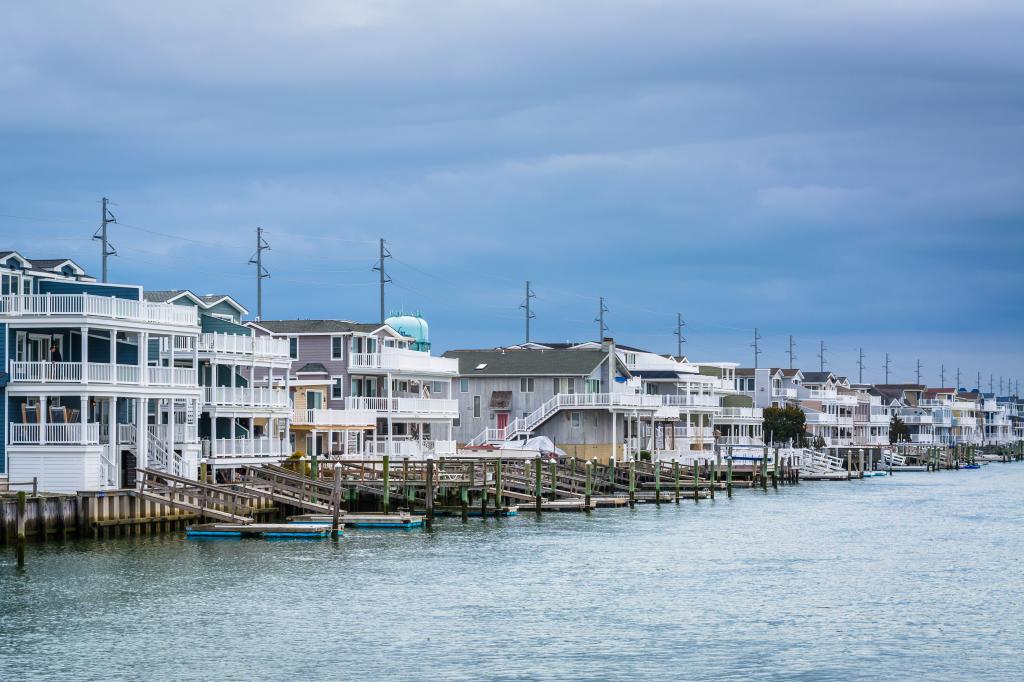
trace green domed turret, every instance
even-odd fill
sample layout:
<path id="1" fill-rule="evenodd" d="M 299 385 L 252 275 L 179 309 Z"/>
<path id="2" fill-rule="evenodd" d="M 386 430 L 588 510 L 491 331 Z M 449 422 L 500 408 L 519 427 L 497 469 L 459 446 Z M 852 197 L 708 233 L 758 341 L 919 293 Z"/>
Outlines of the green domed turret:
<path id="1" fill-rule="evenodd" d="M 400 314 L 396 315 L 394 314 L 385 320 L 385 323 L 404 336 L 412 338 L 413 342 L 410 343 L 410 347 L 416 350 L 425 351 L 430 351 L 429 330 L 429 326 L 426 320 L 417 314 L 413 315 Z"/>

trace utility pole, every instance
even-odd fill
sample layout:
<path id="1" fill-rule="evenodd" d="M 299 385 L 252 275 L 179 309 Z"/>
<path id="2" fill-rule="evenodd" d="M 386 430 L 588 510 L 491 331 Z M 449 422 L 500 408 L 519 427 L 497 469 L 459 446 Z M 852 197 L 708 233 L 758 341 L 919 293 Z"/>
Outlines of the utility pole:
<path id="1" fill-rule="evenodd" d="M 525 342 L 530 343 L 530 320 L 535 318 L 537 316 L 531 311 L 531 307 L 530 303 L 531 299 L 536 297 L 531 288 L 530 281 L 526 281 L 525 290 L 525 301 L 519 308 L 525 310 Z"/>
<path id="2" fill-rule="evenodd" d="M 604 297 L 599 297 L 599 311 L 598 316 L 594 321 L 599 323 L 599 341 L 604 339 L 607 331 L 607 327 L 605 324 L 604 319 L 605 313 L 609 312 L 609 309 L 605 306 Z"/>
<path id="3" fill-rule="evenodd" d="M 754 368 L 757 369 L 758 367 L 758 359 L 761 352 L 759 348 L 759 342 L 762 338 L 757 328 L 755 328 L 754 331 L 753 343 L 750 345 L 753 349 L 754 355 Z"/>
<path id="4" fill-rule="evenodd" d="M 789 359 L 789 369 L 794 369 L 794 361 L 796 357 L 794 353 L 794 349 L 796 345 L 793 340 L 793 336 L 791 334 L 789 337 L 788 351 Z"/>
<path id="5" fill-rule="evenodd" d="M 1000 389 L 999 394 L 1002 395 L 1003 393 L 1003 384 L 1004 386 L 1003 378 L 1001 375 L 999 383 Z"/>
<path id="6" fill-rule="evenodd" d="M 981 391 L 981 378 L 980 371 L 978 371 L 976 377 L 976 390 L 980 395 Z"/>
<path id="7" fill-rule="evenodd" d="M 682 349 L 686 339 L 683 334 L 683 328 L 686 326 L 681 313 L 677 313 L 677 321 L 676 330 L 674 334 L 677 338 L 677 360 L 683 356 Z"/>
<path id="8" fill-rule="evenodd" d="M 920 359 L 917 359 L 916 366 L 916 384 L 920 385 L 921 381 L 920 382 L 921 376 L 921 363 Z"/>
<path id="9" fill-rule="evenodd" d="M 863 379 L 864 357 L 863 349 L 862 346 L 859 350 L 858 367 L 859 368 L 858 383 L 863 384 Z"/>
<path id="10" fill-rule="evenodd" d="M 379 260 L 377 265 L 371 270 L 379 272 L 380 279 L 379 284 L 380 291 L 379 295 L 380 299 L 380 324 L 383 325 L 386 317 L 385 312 L 385 285 L 393 280 L 386 274 L 385 267 L 385 259 L 392 257 L 390 252 L 387 248 L 384 238 L 380 238 L 379 243 Z"/>
<path id="11" fill-rule="evenodd" d="M 941 364 L 940 369 L 940 387 L 945 388 L 945 375 L 944 364 Z"/>
<path id="12" fill-rule="evenodd" d="M 961 372 L 959 367 L 957 367 L 956 372 L 956 382 L 955 391 L 959 392 L 961 385 Z"/>
<path id="13" fill-rule="evenodd" d="M 989 393 L 994 393 L 994 387 L 993 374 L 990 374 L 990 389 Z"/>
<path id="14" fill-rule="evenodd" d="M 825 345 L 823 339 L 820 342 L 820 349 L 818 354 L 820 366 L 819 372 L 824 372 L 825 360 L 825 353 L 827 349 Z"/>
<path id="15" fill-rule="evenodd" d="M 108 282 L 108 257 L 117 255 L 116 249 L 109 243 L 107 227 L 109 224 L 117 222 L 115 217 L 108 209 L 109 198 L 103 197 L 101 202 L 102 206 L 101 211 L 101 224 L 97 231 L 92 238 L 101 242 L 101 253 L 102 269 L 101 280 L 104 284 Z"/>
<path id="16" fill-rule="evenodd" d="M 885 384 L 887 385 L 889 384 L 890 368 L 890 357 L 888 353 L 886 353 L 885 358 L 884 368 L 885 372 Z"/>
<path id="17" fill-rule="evenodd" d="M 263 236 L 263 229 L 260 227 L 256 227 L 256 250 L 254 255 L 250 259 L 249 263 L 256 266 L 257 309 L 256 320 L 262 320 L 262 284 L 263 280 L 269 278 L 270 274 L 263 265 L 262 256 L 262 252 L 270 249 L 270 245 L 266 241 Z"/>

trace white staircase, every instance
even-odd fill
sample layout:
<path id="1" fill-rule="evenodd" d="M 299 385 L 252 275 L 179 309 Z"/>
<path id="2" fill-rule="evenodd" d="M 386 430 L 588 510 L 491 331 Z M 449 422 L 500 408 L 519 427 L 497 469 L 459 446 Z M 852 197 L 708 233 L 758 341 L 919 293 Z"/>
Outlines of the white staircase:
<path id="1" fill-rule="evenodd" d="M 906 465 L 906 457 L 903 455 L 891 450 L 883 450 L 882 455 L 882 463 L 887 466 L 902 467 Z"/>
<path id="2" fill-rule="evenodd" d="M 843 460 L 837 456 L 828 454 L 825 452 L 806 448 L 801 450 L 797 456 L 798 466 L 802 475 L 823 475 L 845 473 L 846 471 Z"/>

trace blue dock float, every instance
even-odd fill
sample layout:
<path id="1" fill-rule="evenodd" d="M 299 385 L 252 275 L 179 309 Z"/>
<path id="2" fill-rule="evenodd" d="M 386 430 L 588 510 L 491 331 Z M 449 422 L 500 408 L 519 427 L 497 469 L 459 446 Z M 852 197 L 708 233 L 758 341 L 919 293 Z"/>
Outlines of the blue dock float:
<path id="1" fill-rule="evenodd" d="M 230 538 L 254 537 L 263 538 L 324 538 L 331 537 L 331 523 L 317 523 L 303 524 L 300 528 L 293 524 L 255 524 L 211 523 L 186 527 L 186 537 L 194 537 L 213 538 L 217 537 Z M 336 535 L 342 535 L 342 530 L 340 526 Z"/>
<path id="2" fill-rule="evenodd" d="M 406 529 L 424 527 L 426 518 L 412 515 L 406 512 L 389 514 L 360 514 L 346 513 L 339 516 L 343 526 L 362 528 L 401 528 Z M 297 516 L 288 517 L 289 526 L 298 526 L 314 524 L 330 524 L 332 516 L 325 514 L 306 514 Z"/>

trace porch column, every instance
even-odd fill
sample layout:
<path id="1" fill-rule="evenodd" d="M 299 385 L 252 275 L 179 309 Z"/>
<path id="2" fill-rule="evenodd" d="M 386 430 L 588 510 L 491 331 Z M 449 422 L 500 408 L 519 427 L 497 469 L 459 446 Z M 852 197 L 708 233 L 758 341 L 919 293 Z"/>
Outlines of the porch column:
<path id="1" fill-rule="evenodd" d="M 138 397 L 135 401 L 136 407 L 135 411 L 136 441 L 135 445 L 136 447 L 137 467 L 141 468 L 148 468 L 148 434 L 147 425 L 148 399 Z"/>
<path id="2" fill-rule="evenodd" d="M 109 343 L 110 347 L 109 360 L 111 378 L 112 384 L 117 384 L 118 380 L 116 362 L 116 355 L 117 345 L 116 330 L 111 329 L 109 333 Z"/>
<path id="3" fill-rule="evenodd" d="M 215 412 L 211 413 L 210 422 L 210 458 L 216 456 L 217 452 L 217 424 L 218 420 Z"/>
<path id="4" fill-rule="evenodd" d="M 140 332 L 138 335 L 138 359 L 139 383 L 144 386 L 148 384 L 148 357 L 149 337 L 148 332 Z"/>
<path id="5" fill-rule="evenodd" d="M 250 450 L 255 455 L 255 438 L 254 434 L 255 426 L 255 419 L 252 415 L 249 418 L 249 431 L 248 435 Z"/>
<path id="6" fill-rule="evenodd" d="M 176 399 L 172 397 L 168 399 L 169 408 L 168 421 L 168 437 L 167 441 L 168 459 L 172 460 L 174 456 L 175 438 L 176 406 Z M 168 469 L 171 469 L 171 461 L 168 461 Z M 173 346 L 173 335 L 172 337 L 172 348 Z"/>
<path id="7" fill-rule="evenodd" d="M 87 443 L 87 435 L 86 433 L 88 421 L 87 417 L 88 407 L 88 395 L 80 395 L 80 434 L 79 443 L 83 445 Z"/>
<path id="8" fill-rule="evenodd" d="M 109 398 L 109 408 L 107 417 L 108 431 L 108 442 L 107 447 L 110 449 L 111 459 L 115 464 L 115 479 L 114 483 L 116 487 L 121 487 L 122 483 L 121 476 L 121 454 L 118 445 L 117 422 L 117 398 L 113 396 Z"/>
<path id="9" fill-rule="evenodd" d="M 388 432 L 387 437 L 388 449 L 388 455 L 393 454 L 393 434 L 392 411 L 392 375 L 388 372 L 386 375 L 387 386 L 386 390 L 387 404 L 387 418 Z"/>
<path id="10" fill-rule="evenodd" d="M 81 327 L 80 330 L 81 338 L 80 349 L 81 361 L 80 382 L 84 384 L 88 382 L 88 327 Z M 48 348 L 46 352 L 50 352 Z"/>
<path id="11" fill-rule="evenodd" d="M 40 408 L 39 415 L 39 432 L 38 441 L 41 446 L 46 442 L 46 436 L 48 412 L 47 396 L 42 394 L 39 398 L 39 404 Z"/>
<path id="12" fill-rule="evenodd" d="M 617 458 L 616 427 L 616 415 L 614 410 L 610 410 L 612 422 L 611 433 L 611 460 L 616 460 Z"/>
<path id="13" fill-rule="evenodd" d="M 234 440 L 236 439 L 237 429 L 237 417 L 233 416 L 229 418 L 229 426 L 230 430 L 228 438 L 232 441 L 232 445 L 234 445 Z"/>

